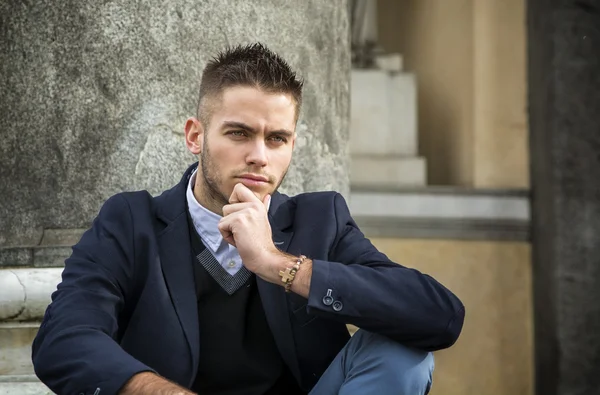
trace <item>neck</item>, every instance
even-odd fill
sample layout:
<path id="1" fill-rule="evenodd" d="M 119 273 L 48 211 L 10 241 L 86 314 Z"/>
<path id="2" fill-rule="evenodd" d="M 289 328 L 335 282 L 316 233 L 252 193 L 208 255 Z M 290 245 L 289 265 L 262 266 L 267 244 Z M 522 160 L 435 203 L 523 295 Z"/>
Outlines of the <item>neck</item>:
<path id="1" fill-rule="evenodd" d="M 194 196 L 199 204 L 208 210 L 218 215 L 223 216 L 223 206 L 228 203 L 225 202 L 222 196 L 216 191 L 209 187 L 203 182 L 201 174 L 197 173 L 193 191 Z"/>

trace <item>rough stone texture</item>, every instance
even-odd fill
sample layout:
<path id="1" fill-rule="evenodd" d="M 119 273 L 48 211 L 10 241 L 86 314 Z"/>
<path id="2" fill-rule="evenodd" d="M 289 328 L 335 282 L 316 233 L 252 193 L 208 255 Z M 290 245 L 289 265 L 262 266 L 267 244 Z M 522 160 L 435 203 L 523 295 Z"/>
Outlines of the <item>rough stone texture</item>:
<path id="1" fill-rule="evenodd" d="M 596 0 L 528 0 L 528 15 L 530 148 L 532 165 L 532 229 L 534 274 L 536 370 L 536 393 L 547 395 L 600 394 L 600 235 L 600 6 Z"/>
<path id="2" fill-rule="evenodd" d="M 72 251 L 71 247 L 44 247 L 33 249 L 33 267 L 63 267 L 65 259 L 71 255 Z"/>
<path id="3" fill-rule="evenodd" d="M 28 248 L 11 248 L 1 249 L 0 247 L 0 267 L 21 266 L 31 266 L 33 263 L 33 253 L 32 249 Z"/>
<path id="4" fill-rule="evenodd" d="M 61 278 L 62 268 L 29 269 L 0 269 L 0 322 L 9 321 L 36 321 L 41 319 L 50 301 L 51 294 L 56 290 L 56 286 L 60 282 Z"/>
<path id="5" fill-rule="evenodd" d="M 261 41 L 283 55 L 306 80 L 296 156 L 282 191 L 293 194 L 303 191 L 334 189 L 348 195 L 349 80 L 350 62 L 347 5 L 345 0 L 265 1 L 127 1 L 117 2 L 67 1 L 63 2 L 6 0 L 0 3 L 0 87 L 3 97 L 0 103 L 0 123 L 2 127 L 0 149 L 0 247 L 40 245 L 45 229 L 66 229 L 87 228 L 103 202 L 114 193 L 126 190 L 146 189 L 155 194 L 177 182 L 185 168 L 195 160 L 183 145 L 184 120 L 195 113 L 199 77 L 206 61 L 226 45 Z"/>
<path id="6" fill-rule="evenodd" d="M 42 239 L 40 243 L 41 246 L 73 246 L 78 242 L 85 230 L 86 229 L 45 229 L 43 233 Z"/>

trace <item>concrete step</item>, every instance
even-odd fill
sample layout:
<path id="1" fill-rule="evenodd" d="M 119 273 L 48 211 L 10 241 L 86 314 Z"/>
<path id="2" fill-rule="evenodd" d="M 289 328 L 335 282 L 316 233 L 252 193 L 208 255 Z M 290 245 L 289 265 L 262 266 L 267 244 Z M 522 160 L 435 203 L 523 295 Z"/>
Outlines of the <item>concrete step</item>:
<path id="1" fill-rule="evenodd" d="M 29 375 L 33 374 L 33 368 L 31 360 L 31 345 L 39 327 L 39 323 L 0 323 L 0 376 L 7 376 Z"/>
<path id="2" fill-rule="evenodd" d="M 381 188 L 394 188 L 410 186 L 426 186 L 426 162 L 424 158 L 420 157 L 387 157 L 363 156 L 351 156 L 351 162 L 350 179 L 352 187 L 357 187 L 366 188 L 370 187 Z"/>
<path id="3" fill-rule="evenodd" d="M 11 376 L 0 376 L 0 395 L 50 395 L 55 394 L 50 390 L 37 379 L 37 377 L 29 375 Z"/>

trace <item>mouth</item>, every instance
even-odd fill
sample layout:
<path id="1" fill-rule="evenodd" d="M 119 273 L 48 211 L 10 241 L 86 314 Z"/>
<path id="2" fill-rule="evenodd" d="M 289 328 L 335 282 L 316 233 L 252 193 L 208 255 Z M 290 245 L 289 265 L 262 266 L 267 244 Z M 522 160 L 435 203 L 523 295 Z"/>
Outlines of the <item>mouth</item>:
<path id="1" fill-rule="evenodd" d="M 258 175 L 250 174 L 244 174 L 236 178 L 240 179 L 243 184 L 247 186 L 261 186 L 266 184 L 269 183 L 269 179 L 266 177 Z"/>

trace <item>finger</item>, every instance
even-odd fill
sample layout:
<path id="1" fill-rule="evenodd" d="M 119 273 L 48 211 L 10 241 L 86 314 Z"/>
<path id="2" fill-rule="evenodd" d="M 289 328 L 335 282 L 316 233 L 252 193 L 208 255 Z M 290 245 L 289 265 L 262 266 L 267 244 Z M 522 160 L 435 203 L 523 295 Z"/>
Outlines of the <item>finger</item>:
<path id="1" fill-rule="evenodd" d="M 259 200 L 256 196 L 251 190 L 241 183 L 235 184 L 235 186 L 229 199 L 229 203 L 252 202 Z"/>
<path id="2" fill-rule="evenodd" d="M 222 236 L 224 240 L 228 242 L 230 244 L 235 247 L 236 246 L 233 232 L 231 228 L 231 221 L 225 220 L 224 221 L 224 217 L 219 223 L 218 225 L 218 229 Z"/>
<path id="3" fill-rule="evenodd" d="M 254 203 L 250 203 L 247 202 L 243 203 L 236 203 L 230 204 L 223 206 L 223 215 L 224 217 L 232 214 L 236 212 L 255 207 L 257 205 Z"/>

